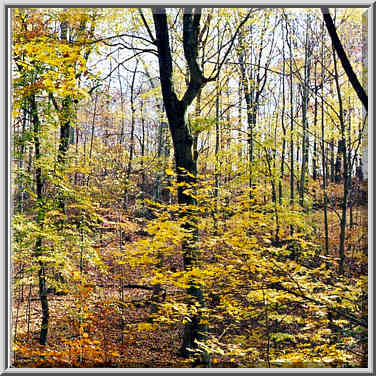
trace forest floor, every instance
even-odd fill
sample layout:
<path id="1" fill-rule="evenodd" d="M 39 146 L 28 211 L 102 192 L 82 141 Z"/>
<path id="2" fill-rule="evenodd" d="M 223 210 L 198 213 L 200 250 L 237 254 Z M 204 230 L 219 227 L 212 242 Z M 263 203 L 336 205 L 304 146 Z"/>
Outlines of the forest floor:
<path id="1" fill-rule="evenodd" d="M 39 346 L 39 337 L 41 310 L 37 283 L 21 286 L 13 296 L 13 330 L 17 334 L 12 357 L 13 366 L 22 368 L 26 367 L 85 368 L 97 367 L 110 368 L 173 368 L 192 367 L 192 363 L 182 358 L 178 354 L 184 327 L 183 323 L 166 324 L 162 327 L 149 325 L 146 330 L 141 330 L 146 323 L 152 323 L 151 316 L 153 309 L 151 302 L 152 291 L 128 286 L 139 285 L 146 270 L 119 264 L 114 258 L 121 242 L 117 228 L 107 228 L 96 248 L 105 265 L 102 269 L 83 265 L 83 273 L 90 277 L 90 283 L 82 284 L 78 277 L 75 282 L 78 288 L 71 291 L 66 295 L 49 294 L 50 323 L 48 337 L 48 346 Z M 353 214 L 354 230 L 349 229 L 347 239 L 347 269 L 354 273 L 354 268 L 368 261 L 358 262 L 365 255 L 358 250 L 367 248 L 367 205 L 354 206 Z M 149 236 L 143 231 L 143 224 L 131 217 L 123 217 L 122 221 L 130 228 L 127 239 L 128 244 Z M 338 248 L 339 236 L 339 221 L 334 211 L 329 211 L 330 235 L 329 239 L 332 256 L 339 256 L 334 254 Z M 315 223 L 315 240 L 323 245 L 323 213 L 321 209 L 310 212 L 306 220 Z M 217 356 L 211 367 L 235 368 L 240 366 L 225 357 Z M 182 268 L 182 261 L 178 255 L 169 259 L 172 268 Z M 176 288 L 166 291 L 167 296 L 173 296 L 182 293 Z M 221 335 L 222 328 L 217 325 L 217 336 Z M 266 366 L 254 364 L 255 367 Z"/>

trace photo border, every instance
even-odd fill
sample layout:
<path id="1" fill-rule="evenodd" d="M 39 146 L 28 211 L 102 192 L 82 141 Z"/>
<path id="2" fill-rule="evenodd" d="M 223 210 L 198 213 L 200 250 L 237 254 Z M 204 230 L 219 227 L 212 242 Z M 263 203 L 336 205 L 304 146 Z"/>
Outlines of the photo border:
<path id="1" fill-rule="evenodd" d="M 54 1 L 44 0 L 34 1 L 0 0 L 4 31 L 2 41 L 3 58 L 1 62 L 3 73 L 2 77 L 3 85 L 1 107 L 4 121 L 2 142 L 1 169 L 3 180 L 1 187 L 1 219 L 2 223 L 0 235 L 3 240 L 4 250 L 2 254 L 1 265 L 3 271 L 0 292 L 0 298 L 2 302 L 0 332 L 1 343 L 0 352 L 0 374 L 60 373 L 65 373 L 70 375 L 86 373 L 104 374 L 113 373 L 135 374 L 160 373 L 189 373 L 193 374 L 202 373 L 253 373 L 257 374 L 298 373 L 317 375 L 337 373 L 352 374 L 373 374 L 374 368 L 374 343 L 375 331 L 373 319 L 374 307 L 374 284 L 375 258 L 373 254 L 373 214 L 375 207 L 375 203 L 373 199 L 373 181 L 376 165 L 373 153 L 373 146 L 376 140 L 376 133 L 373 128 L 374 111 L 373 106 L 373 90 L 375 82 L 373 66 L 375 60 L 374 35 L 374 22 L 376 15 L 375 2 L 361 0 L 357 2 L 332 1 L 328 2 L 318 1 L 314 3 L 307 1 L 274 1 L 256 2 L 243 0 L 234 2 L 230 7 L 291 8 L 318 8 L 322 6 L 330 8 L 368 8 L 368 95 L 370 105 L 368 115 L 368 261 L 368 321 L 369 325 L 368 348 L 368 368 L 248 368 L 244 369 L 230 368 L 195 369 L 175 368 L 86 368 L 10 368 L 10 361 L 10 277 L 10 220 L 11 216 L 10 185 L 10 146 L 11 142 L 10 133 L 11 78 L 10 71 L 10 13 L 12 8 L 25 7 L 43 8 L 48 7 L 72 7 L 77 8 L 98 7 L 102 8 L 153 7 L 160 6 L 171 7 L 197 6 L 204 7 L 227 7 L 228 2 L 222 0 L 218 1 L 190 1 L 178 4 L 172 1 L 148 1 L 135 4 L 126 0 L 113 0 L 107 4 L 94 0 L 78 0 Z"/>

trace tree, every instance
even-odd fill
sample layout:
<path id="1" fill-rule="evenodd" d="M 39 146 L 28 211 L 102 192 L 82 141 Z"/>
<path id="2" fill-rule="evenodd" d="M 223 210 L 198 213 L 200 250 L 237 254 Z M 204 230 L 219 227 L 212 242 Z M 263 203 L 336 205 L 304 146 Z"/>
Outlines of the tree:
<path id="1" fill-rule="evenodd" d="M 360 119 L 363 108 L 341 67 L 325 27 L 320 10 L 273 10 L 182 8 L 148 10 L 131 8 L 101 10 L 106 16 L 97 22 L 94 9 L 25 9 L 13 11 L 12 120 L 12 204 L 12 358 L 14 367 L 185 367 L 189 366 L 238 367 L 356 367 L 367 363 L 367 273 L 366 186 L 356 170 L 365 124 Z M 357 70 L 361 60 L 361 9 L 338 11 L 342 17 L 338 24 L 351 30 L 351 38 L 341 40 Z M 239 158 L 240 142 L 248 149 Z M 305 206 L 295 205 L 302 196 Z M 331 183 L 329 171 L 338 178 Z"/>
<path id="2" fill-rule="evenodd" d="M 177 182 L 182 184 L 178 190 L 178 203 L 185 205 L 194 205 L 195 201 L 191 195 L 184 192 L 189 187 L 194 186 L 197 167 L 192 150 L 193 140 L 189 125 L 186 120 L 188 107 L 208 80 L 204 77 L 202 71 L 197 62 L 198 52 L 198 41 L 201 13 L 200 9 L 185 9 L 183 17 L 183 40 L 184 54 L 189 70 L 189 85 L 181 101 L 178 99 L 173 87 L 172 74 L 173 70 L 166 10 L 162 8 L 154 8 L 153 14 L 156 36 L 155 44 L 157 45 L 161 84 L 164 104 L 168 120 L 173 142 L 176 166 Z M 186 324 L 181 352 L 185 356 L 189 356 L 189 350 L 197 347 L 196 340 L 202 340 L 205 335 L 205 326 L 200 323 L 200 317 L 196 315 Z M 191 223 L 192 219 L 187 218 L 186 229 L 196 234 L 191 240 L 183 245 L 184 268 L 188 270 L 195 265 L 198 257 L 196 246 L 197 231 Z M 192 281 L 188 291 L 193 300 L 192 304 L 197 300 L 202 308 L 205 306 L 203 291 L 198 281 Z"/>
<path id="3" fill-rule="evenodd" d="M 204 85 L 216 79 L 219 73 L 229 49 L 217 69 L 217 73 L 211 77 L 205 77 L 198 62 L 201 9 L 185 8 L 183 16 L 183 46 L 185 59 L 188 67 L 189 73 L 188 85 L 183 97 L 179 100 L 173 86 L 173 61 L 170 46 L 169 30 L 166 12 L 165 8 L 153 8 L 153 17 L 156 35 L 155 42 L 158 49 L 158 56 L 162 94 L 173 142 L 178 187 L 178 203 L 184 205 L 195 205 L 195 201 L 191 194 L 186 193 L 187 188 L 194 186 L 196 182 L 197 164 L 192 151 L 193 139 L 190 127 L 187 121 L 187 110 Z M 196 315 L 186 324 L 181 352 L 185 356 L 189 355 L 188 348 L 197 348 L 196 340 L 202 340 L 205 336 L 206 329 L 205 324 L 200 324 L 200 317 Z M 197 240 L 197 230 L 188 215 L 187 219 L 186 230 L 192 232 L 194 237 L 183 244 L 183 251 L 184 267 L 188 270 L 197 264 L 199 257 L 198 251 L 195 244 Z M 192 281 L 188 291 L 193 301 L 198 301 L 201 308 L 205 307 L 204 295 L 199 281 Z M 229 46 L 232 47 L 237 30 Z M 240 24 L 238 28 L 248 19 L 249 15 Z"/>

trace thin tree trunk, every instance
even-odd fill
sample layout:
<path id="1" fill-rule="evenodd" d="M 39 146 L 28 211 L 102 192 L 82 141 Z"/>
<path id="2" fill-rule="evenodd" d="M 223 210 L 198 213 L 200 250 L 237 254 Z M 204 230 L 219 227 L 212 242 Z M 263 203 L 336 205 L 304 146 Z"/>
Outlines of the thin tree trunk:
<path id="1" fill-rule="evenodd" d="M 219 116 L 220 110 L 220 82 L 219 80 L 220 76 L 219 74 L 216 83 L 216 88 L 215 111 L 216 120 L 215 125 L 215 189 L 216 203 L 216 207 L 218 207 L 219 194 L 220 180 L 220 170 L 221 172 L 219 155 L 220 149 L 220 145 L 221 141 L 220 136 L 221 131 L 220 128 L 220 120 Z"/>
<path id="2" fill-rule="evenodd" d="M 317 180 L 317 129 L 316 131 L 317 123 L 317 116 L 318 110 L 317 112 L 318 105 L 318 101 L 317 90 L 318 92 L 317 83 L 317 64 L 315 64 L 314 75 L 315 94 L 314 111 L 314 141 L 313 150 L 312 167 L 313 169 L 312 174 L 313 180 Z"/>
<path id="3" fill-rule="evenodd" d="M 42 168 L 40 164 L 41 155 L 40 144 L 40 133 L 41 129 L 38 113 L 38 108 L 35 96 L 33 93 L 30 98 L 30 104 L 32 117 L 34 136 L 35 158 L 36 167 L 35 170 L 36 188 L 38 207 L 37 222 L 40 229 L 43 225 L 44 214 L 43 201 L 43 196 L 42 192 L 43 188 L 42 173 Z M 40 258 L 44 253 L 43 249 L 42 238 L 39 234 L 36 240 L 34 253 L 39 265 L 38 273 L 39 285 L 39 294 L 42 311 L 42 318 L 39 341 L 41 345 L 46 345 L 47 341 L 49 318 L 49 312 L 47 290 L 44 262 Z"/>
<path id="4" fill-rule="evenodd" d="M 331 139 L 330 144 L 330 179 L 333 184 L 335 181 L 335 166 L 334 149 L 334 139 Z"/>
<path id="5" fill-rule="evenodd" d="M 339 113 L 340 127 L 342 143 L 343 167 L 343 178 L 344 194 L 342 204 L 341 206 L 342 208 L 340 224 L 340 233 L 339 256 L 340 260 L 339 265 L 339 274 L 344 274 L 345 252 L 345 247 L 346 225 L 347 220 L 346 216 L 348 193 L 348 167 L 347 150 L 345 134 L 345 125 L 343 113 L 343 105 L 341 93 L 340 88 L 338 72 L 335 51 L 333 47 L 333 57 L 335 76 L 335 82 L 337 91 L 339 106 Z"/>
<path id="6" fill-rule="evenodd" d="M 252 199 L 252 174 L 253 152 L 253 129 L 256 119 L 254 112 L 256 111 L 255 106 L 253 106 L 252 99 L 251 89 L 247 75 L 246 71 L 245 60 L 244 52 L 242 47 L 243 43 L 242 38 L 242 31 L 239 34 L 239 43 L 241 47 L 241 50 L 239 54 L 239 62 L 241 73 L 242 87 L 246 104 L 247 121 L 248 129 L 247 127 L 248 135 L 247 139 L 248 149 L 249 175 L 249 198 Z"/>
<path id="7" fill-rule="evenodd" d="M 146 184 L 146 177 L 144 169 L 145 146 L 145 123 L 143 111 L 144 107 L 144 102 L 142 99 L 141 104 L 141 115 L 140 113 L 141 121 L 141 129 L 142 133 L 141 146 L 141 186 L 142 193 L 141 191 L 142 204 L 144 207 L 144 203 Z"/>
<path id="8" fill-rule="evenodd" d="M 279 182 L 279 204 L 282 205 L 283 183 L 285 162 L 286 142 L 286 137 L 285 114 L 285 108 L 286 104 L 285 93 L 285 56 L 284 29 L 282 26 L 282 39 L 283 43 L 282 48 L 282 57 L 283 61 L 282 76 L 282 107 L 281 122 L 283 134 L 282 137 L 282 144 L 281 167 L 281 172 Z"/>
<path id="9" fill-rule="evenodd" d="M 134 93 L 134 87 L 137 69 L 138 64 L 138 60 L 137 60 L 135 68 L 132 79 L 130 91 L 131 113 L 131 121 L 130 144 L 130 151 L 128 165 L 126 175 L 125 187 L 124 192 L 124 209 L 127 209 L 128 205 L 128 201 L 129 197 L 128 196 L 130 180 L 130 176 L 132 171 L 132 165 L 134 153 L 135 121 L 135 116 Z"/>
<path id="10" fill-rule="evenodd" d="M 242 82 L 243 81 L 239 80 L 238 93 L 239 102 L 238 111 L 238 128 L 239 126 L 238 135 L 239 149 L 238 154 L 239 162 L 242 160 L 243 156 L 243 151 L 242 132 Z"/>
<path id="11" fill-rule="evenodd" d="M 54 100 L 54 102 L 56 109 L 60 114 L 60 140 L 57 159 L 59 164 L 59 168 L 63 169 L 65 165 L 67 152 L 68 150 L 69 144 L 71 113 L 71 101 L 70 97 L 65 97 L 62 101 L 60 110 Z M 68 44 L 68 22 L 66 21 L 61 23 L 60 28 L 60 39 Z M 59 207 L 64 213 L 65 209 L 65 201 L 63 196 L 61 192 L 60 192 L 58 200 Z"/>
<path id="12" fill-rule="evenodd" d="M 21 214 L 23 212 L 24 202 L 24 180 L 23 176 L 24 176 L 22 169 L 23 169 L 24 156 L 25 150 L 25 145 L 23 139 L 25 132 L 27 120 L 27 103 L 24 103 L 23 106 L 22 130 L 21 137 L 22 141 L 21 142 L 18 160 L 18 170 L 22 173 L 18 177 L 18 191 L 20 195 L 20 198 L 18 204 L 18 209 Z"/>
<path id="13" fill-rule="evenodd" d="M 290 29 L 289 32 L 289 48 L 290 56 L 289 60 L 290 78 L 290 205 L 293 205 L 295 197 L 294 190 L 294 118 L 293 85 L 293 71 L 292 67 L 293 65 L 292 42 L 292 34 Z M 292 225 L 290 225 L 290 234 L 293 235 L 294 229 Z"/>
<path id="14" fill-rule="evenodd" d="M 322 87 L 321 114 L 321 142 L 322 164 L 323 183 L 324 205 L 324 225 L 325 247 L 325 255 L 329 255 L 329 242 L 328 219 L 328 208 L 327 185 L 327 163 L 326 159 L 325 136 L 325 123 L 324 100 L 324 82 L 325 78 L 324 61 L 324 32 L 322 32 L 322 37 L 321 44 L 322 42 L 321 59 L 322 75 L 321 79 L 322 83 Z M 324 31 L 323 26 L 322 27 L 322 31 Z"/>
<path id="15" fill-rule="evenodd" d="M 347 164 L 348 168 L 348 178 L 349 200 L 349 207 L 350 213 L 349 224 L 351 228 L 352 228 L 354 224 L 353 221 L 353 205 L 354 199 L 353 178 L 353 169 L 355 158 L 352 164 L 351 159 L 351 149 L 352 141 L 351 137 L 352 123 L 352 113 L 351 100 L 349 96 L 349 115 L 348 136 L 348 146 L 349 144 L 348 160 Z"/>
<path id="16" fill-rule="evenodd" d="M 302 153 L 301 174 L 299 188 L 299 202 L 302 207 L 304 206 L 304 197 L 306 185 L 306 181 L 308 161 L 309 144 L 308 135 L 308 105 L 309 99 L 308 92 L 310 72 L 310 55 L 311 53 L 309 43 L 309 35 L 310 27 L 309 29 L 308 15 L 307 17 L 307 25 L 305 47 L 305 71 L 303 88 L 302 105 L 302 121 L 303 125 L 302 146 Z"/>

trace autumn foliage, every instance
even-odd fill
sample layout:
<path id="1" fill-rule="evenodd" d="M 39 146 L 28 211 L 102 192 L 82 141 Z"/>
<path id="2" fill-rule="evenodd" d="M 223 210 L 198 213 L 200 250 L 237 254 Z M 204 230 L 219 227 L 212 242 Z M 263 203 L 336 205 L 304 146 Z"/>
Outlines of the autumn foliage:
<path id="1" fill-rule="evenodd" d="M 11 278 L 12 294 L 11 357 L 14 368 L 171 368 L 192 367 L 238 368 L 315 368 L 368 367 L 368 305 L 367 180 L 363 161 L 367 152 L 367 116 L 340 65 L 324 28 L 320 9 L 206 9 L 198 10 L 168 9 L 165 19 L 149 9 L 49 8 L 13 8 L 12 13 L 12 156 Z M 337 9 L 337 31 L 356 73 L 361 74 L 362 38 L 360 9 Z M 185 104 L 184 121 L 174 128 L 171 113 L 165 113 L 167 96 L 160 83 L 163 45 L 155 35 L 166 20 L 172 60 L 171 82 L 177 106 Z M 182 126 L 194 169 L 181 168 L 177 158 Z M 189 334 L 194 339 L 192 348 L 181 348 Z M 203 73 L 198 81 L 191 77 Z M 197 91 L 191 88 L 200 81 Z"/>

